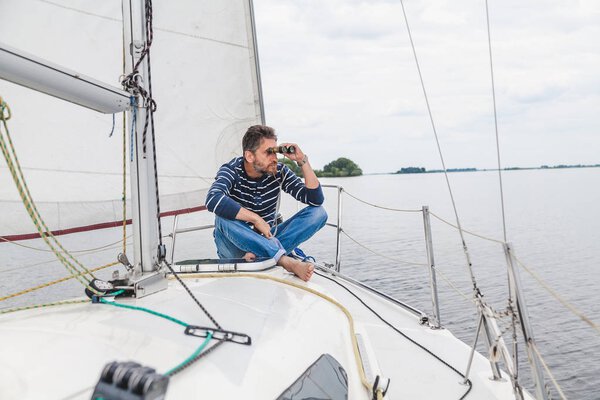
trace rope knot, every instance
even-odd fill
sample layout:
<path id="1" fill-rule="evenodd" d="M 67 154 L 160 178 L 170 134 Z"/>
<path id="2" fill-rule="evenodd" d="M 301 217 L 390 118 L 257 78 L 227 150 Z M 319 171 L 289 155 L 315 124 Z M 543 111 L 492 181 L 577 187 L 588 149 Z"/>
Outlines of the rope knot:
<path id="1" fill-rule="evenodd" d="M 8 121 L 11 117 L 11 111 L 8 105 L 3 99 L 4 98 L 0 97 L 0 120 L 3 121 Z"/>

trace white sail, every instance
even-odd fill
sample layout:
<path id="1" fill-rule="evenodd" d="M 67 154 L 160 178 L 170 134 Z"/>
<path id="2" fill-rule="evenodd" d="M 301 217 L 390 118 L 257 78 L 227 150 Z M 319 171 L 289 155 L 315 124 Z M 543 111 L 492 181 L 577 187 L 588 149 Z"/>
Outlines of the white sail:
<path id="1" fill-rule="evenodd" d="M 154 2 L 154 38 L 151 50 L 153 96 L 159 106 L 155 115 L 161 212 L 201 206 L 204 201 L 204 192 L 210 184 L 217 168 L 240 152 L 240 138 L 247 127 L 263 120 L 250 4 L 247 0 Z M 13 117 L 8 123 L 32 196 L 51 230 L 59 230 L 120 220 L 123 180 L 122 115 L 115 115 L 114 134 L 108 138 L 113 128 L 113 116 L 100 114 L 64 101 L 0 80 L 0 94 L 11 107 Z M 0 36 L 3 43 L 114 86 L 119 86 L 123 60 L 122 20 L 121 1 L 86 2 L 59 0 L 1 0 L 0 5 Z M 34 232 L 5 163 L 0 160 L 0 207 L 3 216 L 0 222 L 0 236 L 24 234 Z"/>

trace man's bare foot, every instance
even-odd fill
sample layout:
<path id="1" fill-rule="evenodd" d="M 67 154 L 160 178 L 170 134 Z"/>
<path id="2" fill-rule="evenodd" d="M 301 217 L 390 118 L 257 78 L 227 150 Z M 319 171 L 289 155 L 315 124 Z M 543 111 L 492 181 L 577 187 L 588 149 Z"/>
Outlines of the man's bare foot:
<path id="1" fill-rule="evenodd" d="M 313 274 L 314 269 L 314 265 L 310 263 L 297 260 L 293 258 L 283 255 L 279 260 L 277 264 L 284 268 L 288 271 L 293 273 L 297 276 L 304 281 L 309 281 Z"/>
<path id="2" fill-rule="evenodd" d="M 242 258 L 246 260 L 247 262 L 251 262 L 255 260 L 256 259 L 256 255 L 250 252 L 247 252 Z"/>

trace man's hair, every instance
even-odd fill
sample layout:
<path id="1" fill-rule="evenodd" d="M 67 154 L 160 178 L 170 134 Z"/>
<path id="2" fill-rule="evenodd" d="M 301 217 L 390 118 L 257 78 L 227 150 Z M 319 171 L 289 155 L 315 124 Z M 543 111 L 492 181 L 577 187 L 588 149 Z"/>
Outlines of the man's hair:
<path id="1" fill-rule="evenodd" d="M 263 139 L 273 139 L 278 140 L 274 129 L 268 126 L 264 125 L 255 125 L 248 128 L 242 140 L 243 153 L 247 150 L 254 152 L 258 149 Z"/>

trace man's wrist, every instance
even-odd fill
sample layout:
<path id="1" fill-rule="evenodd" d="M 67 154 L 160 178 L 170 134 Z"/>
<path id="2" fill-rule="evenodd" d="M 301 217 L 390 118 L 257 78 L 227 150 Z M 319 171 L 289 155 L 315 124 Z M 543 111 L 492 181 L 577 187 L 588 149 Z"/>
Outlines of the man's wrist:
<path id="1" fill-rule="evenodd" d="M 297 165 L 300 167 L 304 166 L 308 161 L 308 156 L 305 154 L 302 160 L 298 161 L 296 161 Z"/>
<path id="2" fill-rule="evenodd" d="M 253 214 L 250 222 L 254 225 L 258 224 L 262 219 L 259 215 L 253 212 L 252 214 Z"/>

